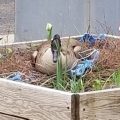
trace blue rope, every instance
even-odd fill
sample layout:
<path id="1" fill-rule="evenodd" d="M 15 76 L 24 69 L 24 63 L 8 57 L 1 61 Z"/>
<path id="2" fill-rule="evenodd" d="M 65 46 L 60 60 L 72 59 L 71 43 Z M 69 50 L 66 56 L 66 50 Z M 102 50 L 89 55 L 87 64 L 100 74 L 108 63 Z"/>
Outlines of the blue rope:
<path id="1" fill-rule="evenodd" d="M 90 47 L 94 46 L 96 41 L 99 40 L 101 41 L 106 39 L 106 34 L 99 34 L 98 36 L 96 35 L 92 35 L 88 33 L 86 33 L 80 37 L 80 42 L 88 42 Z"/>
<path id="2" fill-rule="evenodd" d="M 73 77 L 77 76 L 81 76 L 85 74 L 85 73 L 88 69 L 92 69 L 93 64 L 91 60 L 83 60 L 85 61 L 81 61 L 83 62 L 81 63 L 76 66 L 74 66 L 76 67 L 71 70 L 71 76 Z"/>
<path id="3" fill-rule="evenodd" d="M 92 68 L 96 62 L 99 58 L 100 51 L 99 53 L 99 51 L 95 49 L 96 50 L 94 50 L 92 55 L 85 59 L 80 63 L 75 66 L 70 72 L 71 77 L 76 77 L 79 76 L 77 77 L 83 76 L 86 72 L 88 70 L 92 69 Z"/>
<path id="4" fill-rule="evenodd" d="M 14 81 L 21 81 L 22 79 L 22 74 L 21 76 L 20 72 L 15 72 L 17 73 L 12 74 L 7 78 Z"/>

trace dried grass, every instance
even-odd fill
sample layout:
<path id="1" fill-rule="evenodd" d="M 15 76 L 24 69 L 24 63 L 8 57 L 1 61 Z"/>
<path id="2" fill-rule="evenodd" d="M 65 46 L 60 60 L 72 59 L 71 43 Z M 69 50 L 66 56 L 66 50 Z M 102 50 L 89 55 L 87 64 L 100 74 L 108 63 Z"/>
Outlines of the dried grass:
<path id="1" fill-rule="evenodd" d="M 0 77 L 5 77 L 9 75 L 14 72 L 19 71 L 23 74 L 22 75 L 24 82 L 25 82 L 37 85 L 44 85 L 45 82 L 47 84 L 47 87 L 51 87 L 49 80 L 48 82 L 46 82 L 46 81 L 52 77 L 55 77 L 53 76 L 48 76 L 44 74 L 37 72 L 31 64 L 31 58 L 32 50 L 30 49 L 18 49 L 12 53 L 5 56 L 4 55 L 4 59 L 0 59 L 1 60 L 0 67 Z M 120 69 L 120 40 L 108 40 L 104 42 L 97 42 L 95 46 L 95 48 L 99 49 L 100 51 L 100 58 L 98 62 L 93 69 L 92 72 L 88 73 L 86 77 L 86 79 L 89 81 L 85 83 L 88 84 L 94 79 L 97 78 L 103 79 L 103 80 L 108 77 L 115 71 L 118 69 Z M 5 50 L 1 49 L 3 50 L 0 50 L 1 53 L 5 53 Z M 87 49 L 85 47 L 85 45 L 83 49 Z"/>
<path id="2" fill-rule="evenodd" d="M 50 77 L 47 77 L 49 76 L 43 74 L 36 71 L 35 70 L 33 66 L 31 64 L 31 58 L 32 50 L 25 49 L 27 50 L 17 49 L 19 50 L 12 52 L 14 53 L 9 54 L 3 58 L 0 64 L 0 77 L 5 77 L 15 72 L 20 71 L 18 72 L 22 73 L 22 78 L 24 81 L 25 82 L 35 84 L 37 85 L 42 83 L 43 82 Z"/>

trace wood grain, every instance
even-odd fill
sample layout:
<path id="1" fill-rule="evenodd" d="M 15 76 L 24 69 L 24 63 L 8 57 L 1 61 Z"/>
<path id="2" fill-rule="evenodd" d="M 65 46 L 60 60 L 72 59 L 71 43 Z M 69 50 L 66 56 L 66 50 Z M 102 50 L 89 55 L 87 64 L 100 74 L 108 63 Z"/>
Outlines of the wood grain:
<path id="1" fill-rule="evenodd" d="M 120 88 L 116 89 L 105 90 L 96 92 L 83 93 L 79 94 L 80 96 L 80 108 L 79 112 L 80 116 L 80 120 L 120 120 Z"/>
<path id="2" fill-rule="evenodd" d="M 8 115 L 0 114 L 0 120 L 25 120 L 21 118 L 13 117 Z"/>
<path id="3" fill-rule="evenodd" d="M 55 90 L 41 87 L 27 84 L 23 83 L 16 82 L 8 80 L 2 79 L 0 79 L 0 112 L 3 112 L 8 114 L 15 115 L 30 119 L 31 120 L 70 120 L 71 118 L 71 94 L 60 91 Z"/>

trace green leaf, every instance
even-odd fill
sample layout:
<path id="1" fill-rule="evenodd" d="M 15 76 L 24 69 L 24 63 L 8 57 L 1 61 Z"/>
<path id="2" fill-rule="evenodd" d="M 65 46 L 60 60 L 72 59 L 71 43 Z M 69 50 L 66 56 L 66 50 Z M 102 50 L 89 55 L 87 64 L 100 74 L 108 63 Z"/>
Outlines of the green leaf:
<path id="1" fill-rule="evenodd" d="M 97 79 L 93 82 L 93 86 L 92 84 L 94 90 L 101 90 L 102 89 L 102 85 L 101 80 Z"/>
<path id="2" fill-rule="evenodd" d="M 14 51 L 10 48 L 6 48 L 6 52 L 9 54 L 13 52 Z"/>

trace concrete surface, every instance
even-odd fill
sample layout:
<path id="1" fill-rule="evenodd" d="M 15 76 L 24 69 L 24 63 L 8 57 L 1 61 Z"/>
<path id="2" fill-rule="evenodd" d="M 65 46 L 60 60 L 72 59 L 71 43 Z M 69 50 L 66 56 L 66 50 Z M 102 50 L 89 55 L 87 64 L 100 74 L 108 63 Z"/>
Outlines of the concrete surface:
<path id="1" fill-rule="evenodd" d="M 14 34 L 10 34 L 8 35 L 0 35 L 0 44 L 4 44 L 13 43 L 14 41 Z"/>
<path id="2" fill-rule="evenodd" d="M 54 26 L 53 30 L 53 34 L 58 33 L 62 36 L 76 35 L 86 33 L 89 25 L 90 23 L 90 32 L 95 33 L 106 33 L 110 34 L 119 35 L 120 17 L 120 0 L 17 0 L 16 3 L 16 41 L 26 41 L 46 38 L 46 32 L 45 28 L 48 21 L 49 22 Z"/>
<path id="3" fill-rule="evenodd" d="M 88 16 L 86 11 L 88 10 L 87 2 L 84 2 L 84 0 L 17 0 L 16 3 L 16 35 L 15 40 L 17 41 L 21 41 L 36 40 L 46 38 L 46 25 L 49 21 L 54 27 L 53 30 L 53 34 L 58 33 L 62 36 L 75 35 L 81 34 L 85 32 L 86 31 L 88 26 L 87 22 Z M 85 15 L 83 12 L 84 10 L 86 13 Z M 85 0 L 87 1 L 89 0 Z"/>
<path id="4" fill-rule="evenodd" d="M 15 18 L 15 10 L 14 12 L 15 8 L 15 0 L 0 0 L 0 35 L 2 35 L 14 33 Z"/>

